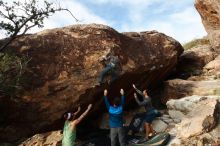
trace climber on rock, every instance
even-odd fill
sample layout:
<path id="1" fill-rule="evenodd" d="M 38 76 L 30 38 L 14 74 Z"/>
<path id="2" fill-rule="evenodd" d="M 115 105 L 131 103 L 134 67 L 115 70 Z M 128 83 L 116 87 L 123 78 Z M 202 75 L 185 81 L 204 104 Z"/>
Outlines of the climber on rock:
<path id="1" fill-rule="evenodd" d="M 82 120 L 87 114 L 92 107 L 92 104 L 89 104 L 85 112 L 79 116 L 78 114 L 80 111 L 80 107 L 78 107 L 78 110 L 76 112 L 72 113 L 69 112 L 64 114 L 65 122 L 64 126 L 63 131 L 62 146 L 76 146 L 76 127 Z"/>
<path id="2" fill-rule="evenodd" d="M 113 105 L 110 105 L 110 104 L 107 97 L 108 92 L 105 88 L 104 93 L 104 99 L 107 109 L 109 113 L 109 120 L 110 132 L 111 146 L 116 146 L 117 138 L 118 137 L 120 145 L 120 146 L 124 146 L 126 145 L 125 132 L 123 128 L 123 110 L 125 101 L 124 90 L 122 89 L 120 90 L 121 98 L 121 100 L 119 97 L 115 97 L 113 101 Z"/>
<path id="3" fill-rule="evenodd" d="M 120 61 L 118 56 L 114 55 L 113 53 L 109 53 L 108 55 L 101 58 L 100 61 L 101 62 L 102 62 L 105 67 L 101 72 L 99 76 L 99 82 L 100 84 L 104 83 L 104 78 L 109 74 L 111 75 L 111 79 L 108 83 L 110 84 L 111 83 L 117 79 L 120 73 L 121 69 Z"/>
<path id="4" fill-rule="evenodd" d="M 146 113 L 144 115 L 144 125 L 145 131 L 146 135 L 145 133 L 145 138 L 140 141 L 141 142 L 147 141 L 151 135 L 152 136 L 156 134 L 156 133 L 153 129 L 151 124 L 154 119 L 159 116 L 160 116 L 160 113 L 154 108 L 153 107 L 151 102 L 151 98 L 148 95 L 147 91 L 145 90 L 142 92 L 136 88 L 136 87 L 133 83 L 133 87 L 139 95 L 141 95 L 143 99 L 142 101 L 139 100 L 136 93 L 134 93 L 134 95 L 135 99 L 139 106 L 144 106 L 146 111 Z"/>

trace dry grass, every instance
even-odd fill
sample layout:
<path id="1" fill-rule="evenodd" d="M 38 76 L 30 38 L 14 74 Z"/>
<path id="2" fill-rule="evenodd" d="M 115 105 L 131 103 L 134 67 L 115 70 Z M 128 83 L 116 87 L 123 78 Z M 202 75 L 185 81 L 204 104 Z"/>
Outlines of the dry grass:
<path id="1" fill-rule="evenodd" d="M 189 42 L 184 44 L 183 46 L 185 50 L 189 49 L 198 45 L 203 45 L 210 44 L 209 40 L 205 37 L 200 39 L 195 39 Z"/>
<path id="2" fill-rule="evenodd" d="M 214 95 L 218 95 L 219 97 L 220 93 L 220 89 L 215 89 L 214 91 Z"/>

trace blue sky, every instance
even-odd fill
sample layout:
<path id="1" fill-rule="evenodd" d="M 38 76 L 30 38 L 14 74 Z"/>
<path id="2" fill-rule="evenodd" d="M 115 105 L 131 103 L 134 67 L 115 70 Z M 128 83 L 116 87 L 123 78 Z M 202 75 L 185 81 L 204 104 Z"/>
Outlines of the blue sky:
<path id="1" fill-rule="evenodd" d="M 65 12 L 61 12 L 57 13 L 45 21 L 45 26 L 43 29 L 48 29 L 53 28 L 66 26 L 74 24 L 89 23 L 99 23 L 111 26 L 115 29 L 120 32 L 137 31 L 145 31 L 156 30 L 164 33 L 170 36 L 184 44 L 184 43 L 193 39 L 202 37 L 206 35 L 206 33 L 201 21 L 201 19 L 198 13 L 194 7 L 194 0 L 64 0 L 60 1 L 56 0 L 50 0 L 55 2 L 59 2 L 62 7 L 70 9 L 75 16 L 81 21 L 76 23 L 69 14 Z M 34 28 L 29 32 L 38 32 L 42 29 Z"/>

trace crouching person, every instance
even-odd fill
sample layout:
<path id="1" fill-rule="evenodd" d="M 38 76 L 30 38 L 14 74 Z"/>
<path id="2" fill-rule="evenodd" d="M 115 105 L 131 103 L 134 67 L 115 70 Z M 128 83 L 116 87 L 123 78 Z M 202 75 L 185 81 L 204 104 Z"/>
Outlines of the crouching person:
<path id="1" fill-rule="evenodd" d="M 117 136 L 119 139 L 120 146 L 124 146 L 126 145 L 125 132 L 123 128 L 123 109 L 125 101 L 124 90 L 122 89 L 120 90 L 121 98 L 121 100 L 119 97 L 115 97 L 113 101 L 113 105 L 110 105 L 110 104 L 107 98 L 108 91 L 105 88 L 104 93 L 104 100 L 109 113 L 109 122 L 110 130 L 111 146 L 116 146 L 117 140 Z"/>
<path id="2" fill-rule="evenodd" d="M 63 131 L 62 146 L 76 146 L 76 127 L 82 120 L 87 114 L 91 108 L 92 106 L 92 104 L 89 104 L 89 105 L 84 113 L 79 116 L 78 114 L 80 111 L 80 107 L 78 107 L 78 110 L 74 113 L 68 113 L 64 114 L 65 122 Z"/>

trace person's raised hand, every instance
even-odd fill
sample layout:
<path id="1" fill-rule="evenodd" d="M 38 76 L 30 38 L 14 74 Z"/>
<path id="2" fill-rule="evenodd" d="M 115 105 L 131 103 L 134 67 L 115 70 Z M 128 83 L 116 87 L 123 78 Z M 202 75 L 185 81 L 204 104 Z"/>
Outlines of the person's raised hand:
<path id="1" fill-rule="evenodd" d="M 134 97 L 137 98 L 137 94 L 135 93 L 134 92 Z"/>
<path id="2" fill-rule="evenodd" d="M 135 90 L 136 88 L 136 87 L 133 83 L 132 85 Z"/>
<path id="3" fill-rule="evenodd" d="M 74 113 L 78 113 L 81 109 L 81 107 L 79 105 L 78 108 L 76 112 Z"/>
<path id="4" fill-rule="evenodd" d="M 88 107 L 89 111 L 92 107 L 92 104 L 89 104 Z"/>
<path id="5" fill-rule="evenodd" d="M 104 91 L 104 96 L 107 96 L 108 92 L 106 88 Z"/>
<path id="6" fill-rule="evenodd" d="M 120 89 L 120 94 L 123 95 L 124 95 L 124 90 L 122 89 Z"/>

